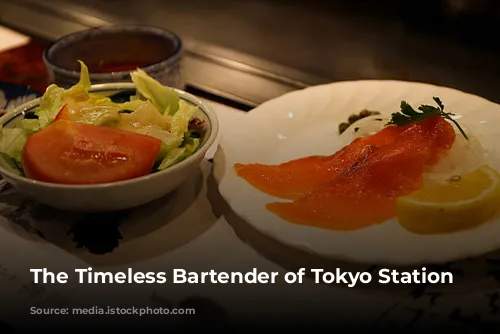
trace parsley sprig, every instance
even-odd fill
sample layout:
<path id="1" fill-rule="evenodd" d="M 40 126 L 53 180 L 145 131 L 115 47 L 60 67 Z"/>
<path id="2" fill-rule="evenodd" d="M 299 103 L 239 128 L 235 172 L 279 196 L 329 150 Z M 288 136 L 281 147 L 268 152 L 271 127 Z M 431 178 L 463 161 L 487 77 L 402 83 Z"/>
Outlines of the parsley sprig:
<path id="1" fill-rule="evenodd" d="M 433 99 L 436 103 L 438 107 L 427 105 L 422 105 L 418 108 L 419 112 L 414 109 L 405 101 L 401 101 L 401 111 L 397 113 L 392 113 L 391 119 L 387 125 L 391 125 L 404 126 L 416 122 L 421 121 L 427 118 L 435 115 L 439 115 L 455 124 L 458 129 L 465 139 L 468 140 L 468 137 L 460 125 L 456 120 L 452 118 L 455 114 L 446 112 L 444 110 L 444 105 L 441 100 L 437 97 L 433 97 Z"/>

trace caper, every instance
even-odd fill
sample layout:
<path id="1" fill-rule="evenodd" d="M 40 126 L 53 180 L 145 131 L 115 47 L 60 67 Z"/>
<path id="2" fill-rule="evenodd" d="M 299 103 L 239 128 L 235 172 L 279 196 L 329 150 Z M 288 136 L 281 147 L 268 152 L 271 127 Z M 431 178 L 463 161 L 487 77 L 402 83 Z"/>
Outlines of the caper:
<path id="1" fill-rule="evenodd" d="M 348 121 L 351 124 L 359 120 L 360 119 L 362 118 L 360 116 L 356 114 L 353 114 L 349 116 Z"/>
<path id="2" fill-rule="evenodd" d="M 365 109 L 366 110 L 362 110 L 359 115 L 362 118 L 367 117 L 371 115 L 371 112 L 370 111 Z"/>
<path id="3" fill-rule="evenodd" d="M 339 126 L 339 133 L 341 134 L 351 125 L 348 123 L 341 123 Z"/>
<path id="4" fill-rule="evenodd" d="M 377 115 L 380 115 L 380 112 L 367 110 L 368 109 L 365 109 L 361 111 L 359 115 L 363 118 L 365 117 Z"/>

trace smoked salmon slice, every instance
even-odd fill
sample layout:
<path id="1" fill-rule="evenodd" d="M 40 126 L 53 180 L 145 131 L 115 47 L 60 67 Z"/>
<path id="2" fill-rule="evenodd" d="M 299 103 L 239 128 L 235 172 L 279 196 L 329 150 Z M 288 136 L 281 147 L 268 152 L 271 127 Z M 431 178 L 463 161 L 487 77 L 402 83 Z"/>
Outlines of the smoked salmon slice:
<path id="1" fill-rule="evenodd" d="M 338 230 L 354 230 L 383 222 L 395 216 L 396 198 L 418 190 L 422 185 L 422 173 L 425 165 L 434 164 L 451 148 L 455 139 L 455 132 L 451 124 L 438 115 L 402 127 L 394 126 L 387 127 L 373 135 L 358 139 L 331 156 L 327 157 L 313 156 L 292 161 L 276 166 L 253 164 L 246 165 L 236 164 L 235 168 L 238 174 L 259 190 L 280 198 L 293 199 L 293 202 L 277 202 L 266 205 L 269 210 L 286 220 L 294 223 Z"/>
<path id="2" fill-rule="evenodd" d="M 396 136 L 405 130 L 396 126 L 385 128 L 377 133 L 367 137 L 357 139 L 350 144 L 331 156 L 311 156 L 291 161 L 278 165 L 248 164 L 235 164 L 234 167 L 237 174 L 259 190 L 275 197 L 286 199 L 293 199 L 298 197 L 302 194 L 311 190 L 314 185 L 325 181 L 331 179 L 356 161 L 364 154 L 366 150 L 373 146 L 381 146 L 386 145 L 393 141 Z"/>
<path id="3" fill-rule="evenodd" d="M 455 139 L 455 132 L 452 126 L 440 116 L 436 116 L 406 127 L 392 142 L 383 146 L 374 147 L 341 173 L 328 181 L 316 184 L 310 192 L 305 193 L 291 202 L 279 202 L 267 204 L 268 209 L 282 218 L 290 222 L 335 230 L 355 230 L 386 221 L 396 216 L 396 198 L 412 193 L 422 187 L 424 166 L 436 163 L 451 147 Z"/>

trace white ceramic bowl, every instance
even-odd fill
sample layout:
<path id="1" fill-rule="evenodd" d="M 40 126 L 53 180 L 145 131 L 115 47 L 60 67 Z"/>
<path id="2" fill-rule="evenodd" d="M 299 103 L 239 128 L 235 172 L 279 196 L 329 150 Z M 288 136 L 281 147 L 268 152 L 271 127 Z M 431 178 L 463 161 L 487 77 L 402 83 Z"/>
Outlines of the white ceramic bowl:
<path id="1" fill-rule="evenodd" d="M 100 212 L 120 210 L 135 207 L 157 199 L 173 191 L 185 180 L 196 172 L 207 151 L 214 142 L 218 133 L 218 121 L 214 111 L 197 97 L 183 91 L 177 90 L 181 99 L 199 107 L 195 115 L 205 120 L 206 129 L 201 136 L 201 143 L 199 149 L 193 155 L 181 162 L 167 169 L 144 176 L 124 181 L 92 185 L 66 185 L 36 181 L 23 176 L 14 168 L 10 166 L 7 158 L 0 156 L 0 173 L 7 182 L 16 188 L 22 193 L 46 205 L 63 210 L 86 212 Z M 41 100 L 37 99 L 22 105 L 0 118 L 0 125 L 7 127 L 12 127 L 28 113 L 33 112 Z M 136 91 L 133 83 L 107 83 L 92 86 L 91 91 L 97 93 L 109 96 L 119 94 L 128 94 Z"/>

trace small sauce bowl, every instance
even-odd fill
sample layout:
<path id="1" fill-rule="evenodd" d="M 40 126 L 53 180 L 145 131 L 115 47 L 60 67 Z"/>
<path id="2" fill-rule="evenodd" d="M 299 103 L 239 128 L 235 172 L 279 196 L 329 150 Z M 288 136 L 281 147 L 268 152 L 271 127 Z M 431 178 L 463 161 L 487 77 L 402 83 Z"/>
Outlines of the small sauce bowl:
<path id="1" fill-rule="evenodd" d="M 81 60 L 89 67 L 90 79 L 93 84 L 131 81 L 129 73 L 140 67 L 151 76 L 163 84 L 174 88 L 183 89 L 185 85 L 181 65 L 183 49 L 183 43 L 179 36 L 169 31 L 155 27 L 136 25 L 109 25 L 76 32 L 65 36 L 56 41 L 44 51 L 43 58 L 51 82 L 65 88 L 72 86 L 78 82 L 80 73 L 80 64 L 76 61 Z"/>

